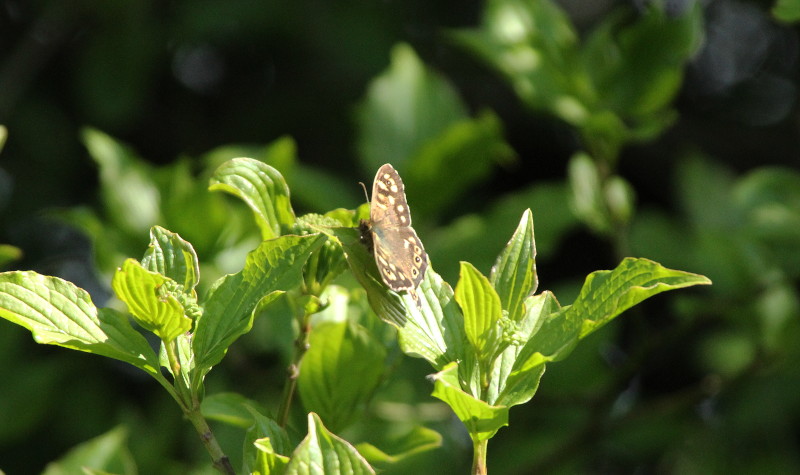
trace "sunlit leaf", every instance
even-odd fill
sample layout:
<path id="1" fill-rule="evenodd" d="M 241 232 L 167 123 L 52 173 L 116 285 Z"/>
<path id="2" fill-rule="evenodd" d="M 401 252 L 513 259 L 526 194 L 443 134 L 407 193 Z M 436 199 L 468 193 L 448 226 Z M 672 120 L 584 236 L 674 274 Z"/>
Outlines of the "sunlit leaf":
<path id="1" fill-rule="evenodd" d="M 243 270 L 235 274 L 226 276 L 216 283 L 205 302 L 205 309 L 203 315 L 197 322 L 193 340 L 197 367 L 206 370 L 220 362 L 231 343 L 251 328 L 256 308 L 274 300 L 279 292 L 293 289 L 302 282 L 302 268 L 311 253 L 325 242 L 325 236 L 321 235 L 293 236 L 287 235 L 271 240 L 265 241 L 255 250 L 248 254 Z"/>
<path id="2" fill-rule="evenodd" d="M 187 292 L 192 291 L 199 281 L 199 265 L 197 256 L 191 244 L 183 239 L 177 234 L 155 225 L 150 232 L 150 244 L 142 260 L 142 267 L 170 278 L 185 288 Z"/>
<path id="3" fill-rule="evenodd" d="M 538 284 L 535 265 L 536 247 L 534 239 L 533 220 L 531 210 L 527 209 L 524 213 L 516 230 L 493 265 L 489 279 L 500 297 L 503 309 L 507 310 L 509 317 L 516 322 L 522 318 L 524 300 L 534 293 Z"/>
<path id="4" fill-rule="evenodd" d="M 465 335 L 479 357 L 492 357 L 499 343 L 499 326 L 498 322 L 502 316 L 502 309 L 500 299 L 488 279 L 484 276 L 468 262 L 462 262 L 460 277 L 454 295 L 463 313 Z"/>
<path id="5" fill-rule="evenodd" d="M 29 272 L 9 272 L 0 274 L 0 317 L 29 329 L 38 343 L 55 345 L 105 356 L 130 363 L 154 375 L 159 375 L 158 358 L 142 335 L 132 328 L 126 316 L 110 309 L 96 309 L 87 292 L 64 280 Z"/>
<path id="6" fill-rule="evenodd" d="M 252 475 L 280 475 L 284 473 L 285 469 L 291 459 L 276 452 L 269 437 L 263 437 L 253 441 L 253 446 L 255 451 L 246 466 L 246 471 Z"/>
<path id="7" fill-rule="evenodd" d="M 495 362 L 485 400 L 490 404 L 507 406 L 509 407 L 527 402 L 535 394 L 545 369 L 543 362 L 527 354 L 520 356 L 523 352 L 524 346 L 511 344 L 507 347 Z M 519 325 L 517 338 L 523 343 L 529 340 L 531 335 L 535 334 L 549 316 L 560 309 L 552 293 L 544 292 L 538 295 L 530 297 L 525 301 L 526 312 Z"/>
<path id="8" fill-rule="evenodd" d="M 315 413 L 309 413 L 308 418 L 308 434 L 298 446 L 292 455 L 290 461 L 285 470 L 284 475 L 319 475 L 332 474 L 351 475 L 374 474 L 374 470 L 352 445 L 327 430 Z"/>
<path id="9" fill-rule="evenodd" d="M 245 473 L 264 475 L 282 475 L 289 460 L 288 454 L 291 449 L 288 434 L 276 422 L 251 408 L 251 416 L 254 422 L 245 435 L 244 450 Z"/>
<path id="10" fill-rule="evenodd" d="M 434 390 L 432 395 L 447 403 L 466 427 L 473 441 L 489 440 L 502 427 L 508 425 L 508 406 L 492 406 L 481 400 L 476 398 L 462 390 L 458 382 L 458 372 L 457 365 L 454 361 L 448 365 L 441 371 L 431 376 L 434 382 Z"/>
<path id="11" fill-rule="evenodd" d="M 262 162 L 248 158 L 237 158 L 227 161 L 216 170 L 211 180 L 210 190 L 221 190 L 232 194 L 243 200 L 252 210 L 264 240 L 270 239 L 280 236 L 282 231 L 293 224 L 295 220 L 289 197 L 289 189 L 282 175 L 274 168 Z"/>
<path id="12" fill-rule="evenodd" d="M 170 342 L 177 336 L 190 330 L 192 326 L 192 320 L 185 315 L 184 308 L 174 296 L 164 291 L 168 278 L 158 273 L 147 270 L 134 259 L 127 259 L 115 274 L 112 280 L 112 287 L 116 294 L 126 305 L 136 321 L 144 328 L 154 333 L 166 342 Z"/>
<path id="13" fill-rule="evenodd" d="M 596 271 L 588 276 L 576 301 L 566 311 L 578 315 L 583 321 L 580 338 L 584 337 L 598 329 L 627 309 L 650 297 L 665 291 L 699 285 L 710 285 L 711 281 L 707 277 L 683 271 L 668 269 L 655 262 L 640 258 L 625 258 L 613 271 Z"/>

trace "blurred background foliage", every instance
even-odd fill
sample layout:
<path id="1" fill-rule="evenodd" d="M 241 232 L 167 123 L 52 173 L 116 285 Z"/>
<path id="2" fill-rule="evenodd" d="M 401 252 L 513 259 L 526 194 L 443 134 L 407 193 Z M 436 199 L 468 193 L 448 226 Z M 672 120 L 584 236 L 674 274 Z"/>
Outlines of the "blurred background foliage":
<path id="1" fill-rule="evenodd" d="M 469 260 L 485 273 L 526 207 L 533 209 L 540 285 L 568 304 L 589 271 L 613 267 L 626 255 L 652 258 L 667 266 L 708 275 L 713 287 L 665 294 L 646 303 L 584 342 L 565 362 L 550 367 L 534 400 L 511 411 L 511 423 L 490 443 L 489 468 L 494 473 L 796 473 L 800 471 L 800 296 L 800 111 L 797 106 L 799 1 L 491 0 L 484 2 L 331 2 L 4 0 L 0 1 L 0 220 L 0 261 L 6 269 L 29 269 L 66 278 L 89 290 L 98 305 L 108 302 L 110 272 L 128 256 L 139 257 L 147 245 L 149 226 L 159 223 L 191 241 L 200 255 L 204 284 L 235 270 L 260 238 L 248 210 L 228 197 L 206 191 L 209 174 L 229 157 L 248 156 L 270 163 L 286 175 L 297 214 L 356 207 L 364 201 L 358 181 L 369 182 L 380 163 L 392 162 L 404 177 L 417 228 L 436 269 L 452 283 L 460 260 Z M 91 446 L 125 447 L 114 452 L 119 473 L 207 473 L 208 457 L 170 399 L 146 377 L 119 363 L 34 344 L 27 331 L 2 321 L 0 333 L 0 468 L 10 474 L 36 473 L 76 445 L 106 433 Z M 462 426 L 430 394 L 426 364 L 394 355 L 394 371 L 378 392 L 364 420 L 342 432 L 352 442 L 420 423 L 443 434 L 443 448 L 402 461 L 388 473 L 467 473 L 471 447 Z M 207 382 L 210 391 L 235 391 L 272 408 L 280 394 L 292 332 L 289 321 L 265 317 L 235 346 Z M 219 439 L 234 458 L 241 444 L 241 431 L 219 425 Z"/>

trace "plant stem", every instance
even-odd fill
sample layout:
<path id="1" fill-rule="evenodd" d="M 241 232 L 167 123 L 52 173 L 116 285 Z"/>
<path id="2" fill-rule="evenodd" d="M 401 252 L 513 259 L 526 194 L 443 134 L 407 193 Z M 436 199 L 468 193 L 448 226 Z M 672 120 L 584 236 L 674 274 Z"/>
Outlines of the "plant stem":
<path id="1" fill-rule="evenodd" d="M 200 402 L 194 399 L 191 410 L 184 411 L 186 415 L 194 426 L 200 436 L 201 440 L 212 458 L 214 468 L 220 472 L 229 475 L 235 475 L 235 472 L 228 458 L 224 453 L 207 422 L 200 412 Z"/>
<path id="2" fill-rule="evenodd" d="M 169 363 L 173 374 L 177 379 L 180 372 L 181 368 L 180 362 L 177 354 L 176 347 L 176 342 L 177 341 L 173 340 L 168 342 L 164 342 L 164 345 Z"/>
<path id="3" fill-rule="evenodd" d="M 191 388 L 187 387 L 181 373 L 182 369 L 178 352 L 176 340 L 164 343 L 168 361 L 174 377 L 173 386 L 170 391 L 185 415 L 190 421 L 197 431 L 201 440 L 212 458 L 213 467 L 220 472 L 229 475 L 236 475 L 228 457 L 224 453 L 207 422 L 201 413 L 199 400 L 196 393 Z"/>
<path id="4" fill-rule="evenodd" d="M 304 311 L 301 320 L 301 328 L 300 333 L 295 341 L 295 345 L 293 359 L 287 370 L 287 379 L 284 388 L 278 412 L 278 423 L 280 427 L 285 428 L 288 422 L 290 408 L 296 388 L 300 362 L 309 347 L 310 323 L 310 315 Z"/>
<path id="5" fill-rule="evenodd" d="M 473 441 L 473 454 L 472 475 L 486 475 L 487 473 L 486 459 L 488 446 L 488 440 L 482 440 L 480 441 Z"/>

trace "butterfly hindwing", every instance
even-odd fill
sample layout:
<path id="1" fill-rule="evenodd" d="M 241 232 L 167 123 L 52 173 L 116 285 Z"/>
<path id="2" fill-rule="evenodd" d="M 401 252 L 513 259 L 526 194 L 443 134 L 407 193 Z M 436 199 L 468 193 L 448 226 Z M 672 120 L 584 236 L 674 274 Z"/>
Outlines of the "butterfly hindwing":
<path id="1" fill-rule="evenodd" d="M 373 243 L 376 263 L 385 284 L 393 290 L 399 291 L 416 289 L 422 280 L 428 265 L 427 258 L 421 242 L 413 229 L 409 228 L 399 228 L 387 233 L 379 231 L 373 231 Z"/>

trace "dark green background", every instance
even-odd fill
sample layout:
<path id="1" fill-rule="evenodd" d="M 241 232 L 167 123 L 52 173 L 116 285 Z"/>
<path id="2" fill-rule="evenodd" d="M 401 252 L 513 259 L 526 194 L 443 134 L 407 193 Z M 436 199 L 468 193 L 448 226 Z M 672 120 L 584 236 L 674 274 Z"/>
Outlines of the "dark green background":
<path id="1" fill-rule="evenodd" d="M 443 34 L 448 29 L 478 26 L 482 2 L 374 1 L 40 1 L 0 0 L 0 121 L 10 133 L 0 157 L 0 241 L 20 247 L 25 256 L 10 267 L 62 276 L 88 289 L 100 305 L 108 294 L 93 275 L 90 242 L 74 230 L 44 217 L 48 209 L 99 204 L 97 168 L 80 141 L 80 129 L 91 126 L 125 142 L 154 165 L 168 164 L 183 154 L 194 157 L 225 143 L 265 144 L 287 133 L 297 142 L 300 161 L 336 178 L 355 191 L 329 208 L 358 206 L 358 181 L 370 182 L 374 171 L 362 166 L 355 145 L 355 111 L 371 80 L 389 66 L 391 48 L 400 41 L 410 44 L 425 63 L 448 78 L 474 113 L 489 107 L 497 113 L 518 159 L 514 166 L 496 167 L 464 198 L 433 216 L 415 217 L 432 236 L 465 213 L 488 214 L 500 196 L 530 187 L 564 183 L 569 156 L 581 148 L 575 130 L 544 112 L 526 109 L 506 82 Z M 635 188 L 639 200 L 629 239 L 636 254 L 712 278 L 714 288 L 674 292 L 651 300 L 583 343 L 567 361 L 548 367 L 538 395 L 528 404 L 511 410 L 511 424 L 489 444 L 489 468 L 495 473 L 720 473 L 792 473 L 800 468 L 800 370 L 798 364 L 798 232 L 749 240 L 751 228 L 725 198 L 727 188 L 767 166 L 780 165 L 790 184 L 773 199 L 797 218 L 800 214 L 796 175 L 800 159 L 800 115 L 797 107 L 798 51 L 797 27 L 776 22 L 769 14 L 770 2 L 717 1 L 705 7 L 705 46 L 686 67 L 683 85 L 674 103 L 679 113 L 676 123 L 656 139 L 624 148 L 618 170 Z M 130 429 L 130 447 L 142 473 L 188 473 L 189 467 L 207 467 L 200 443 L 171 400 L 145 376 L 120 363 L 35 344 L 24 330 L 0 321 L 0 468 L 10 475 L 36 473 L 73 446 L 125 422 Z M 579 226 L 559 235 L 538 262 L 540 288 L 571 295 L 586 273 L 618 264 L 611 243 Z M 209 390 L 230 390 L 267 400 L 280 388 L 283 366 L 278 355 L 241 349 L 208 380 Z M 401 469 L 466 474 L 470 447 L 455 420 L 430 424 L 445 434 L 445 447 Z M 581 33 L 622 10 L 635 22 L 637 2 L 574 1 L 564 3 Z M 405 392 L 412 404 L 432 402 L 425 364 L 411 360 L 399 371 L 415 384 Z M 775 310 L 768 305 L 783 305 L 777 340 L 765 343 L 763 315 Z M 543 214 L 533 203 L 522 203 L 493 240 L 503 242 L 526 205 Z M 458 259 L 469 260 L 498 250 L 468 249 L 440 268 L 456 269 Z M 222 440 L 236 440 L 234 430 L 220 427 Z M 746 259 L 755 253 L 773 260 Z M 298 213 L 327 210 L 297 208 Z"/>

